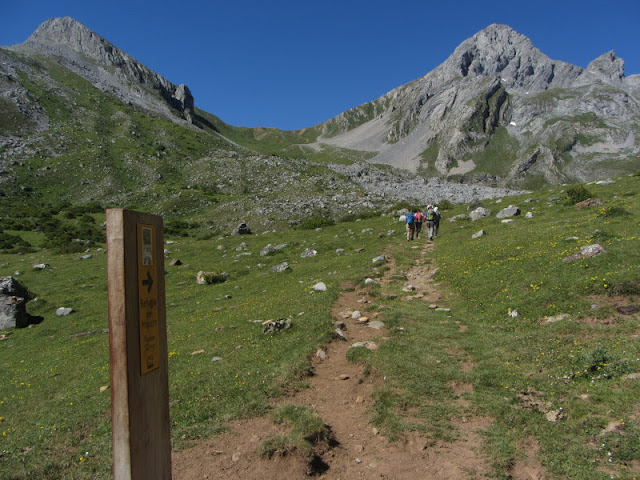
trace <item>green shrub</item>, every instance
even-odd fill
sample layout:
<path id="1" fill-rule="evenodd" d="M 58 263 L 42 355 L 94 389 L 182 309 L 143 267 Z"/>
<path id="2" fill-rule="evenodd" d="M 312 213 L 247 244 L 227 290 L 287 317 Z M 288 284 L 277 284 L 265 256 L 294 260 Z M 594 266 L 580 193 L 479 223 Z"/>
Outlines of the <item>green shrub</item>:
<path id="1" fill-rule="evenodd" d="M 597 213 L 596 217 L 622 217 L 630 215 L 629 211 L 621 207 L 604 207 Z"/>
<path id="2" fill-rule="evenodd" d="M 0 231 L 0 252 L 5 253 L 28 253 L 36 251 L 32 247 L 30 243 L 26 241 L 19 236 L 10 235 Z"/>
<path id="3" fill-rule="evenodd" d="M 186 237 L 190 236 L 188 230 L 199 228 L 199 224 L 196 222 L 190 222 L 182 220 L 171 220 L 164 224 L 164 234 L 170 235 Z"/>
<path id="4" fill-rule="evenodd" d="M 573 375 L 576 379 L 580 377 L 591 379 L 610 378 L 616 376 L 620 376 L 630 372 L 631 370 L 626 360 L 618 356 L 607 351 L 607 349 L 601 346 L 597 346 L 592 350 L 579 355 L 574 364 L 575 368 Z"/>
<path id="5" fill-rule="evenodd" d="M 319 215 L 317 215 L 308 218 L 301 223 L 297 226 L 298 229 L 309 230 L 313 230 L 318 228 L 322 228 L 335 225 L 335 221 L 333 219 Z"/>
<path id="6" fill-rule="evenodd" d="M 439 209 L 444 211 L 449 210 L 453 208 L 453 203 L 448 200 L 445 199 L 438 203 L 438 205 Z"/>
<path id="7" fill-rule="evenodd" d="M 568 188 L 566 192 L 566 205 L 574 205 L 578 203 L 593 197 L 593 195 L 582 185 L 579 185 Z"/>

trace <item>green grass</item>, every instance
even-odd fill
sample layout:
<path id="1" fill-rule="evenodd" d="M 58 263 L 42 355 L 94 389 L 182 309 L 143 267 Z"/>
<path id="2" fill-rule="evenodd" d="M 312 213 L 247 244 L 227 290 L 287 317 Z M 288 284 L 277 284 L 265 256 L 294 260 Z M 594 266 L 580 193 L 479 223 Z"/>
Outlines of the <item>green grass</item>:
<path id="1" fill-rule="evenodd" d="M 546 198 L 560 190 L 542 191 L 528 196 L 532 202 L 523 203 L 524 197 L 507 200 L 535 214 L 531 219 L 520 217 L 505 225 L 493 217 L 475 222 L 444 223 L 433 256 L 440 270 L 436 280 L 446 292 L 442 302 L 452 310 L 450 314 L 426 310 L 412 302 L 390 302 L 386 317 L 395 335 L 376 354 L 366 359 L 370 367 L 381 371 L 388 379 L 376 405 L 375 423 L 397 435 L 405 429 L 423 430 L 435 440 L 450 440 L 458 434 L 451 426 L 462 413 L 453 401 L 452 382 L 473 384 L 473 393 L 463 394 L 472 404 L 472 411 L 495 419 L 486 433 L 488 456 L 492 459 L 496 477 L 507 476 L 532 435 L 541 446 L 538 459 L 548 472 L 548 478 L 609 478 L 604 469 L 628 479 L 638 475 L 637 467 L 632 467 L 633 447 L 637 441 L 639 380 L 625 380 L 625 374 L 640 372 L 639 318 L 619 314 L 614 307 L 622 302 L 640 303 L 640 248 L 638 180 L 627 176 L 610 187 L 591 185 L 587 187 L 605 202 L 605 207 L 578 211 L 572 206 L 547 203 Z M 554 409 L 563 408 L 564 419 L 550 423 L 538 409 L 524 408 L 518 394 L 532 389 Z M 608 253 L 569 264 L 562 259 L 577 252 L 580 246 L 600 242 Z M 600 435 L 611 421 L 623 421 L 625 427 L 610 434 L 605 449 L 590 446 L 602 443 Z M 414 262 L 399 244 L 390 253 L 397 258 L 400 271 L 407 270 Z M 545 323 L 545 318 L 566 313 L 570 318 L 556 323 Z M 473 241 L 471 235 L 482 228 L 489 234 Z M 505 204 L 487 205 L 495 212 Z M 459 324 L 469 329 L 460 333 Z M 516 318 L 507 314 L 517 310 Z"/>
<path id="2" fill-rule="evenodd" d="M 297 451 L 306 456 L 310 456 L 315 446 L 320 443 L 326 443 L 332 441 L 331 431 L 314 410 L 308 407 L 292 406 L 282 406 L 271 412 L 271 418 L 276 423 L 290 426 L 289 434 L 276 436 L 263 442 L 259 449 L 262 456 L 270 458 L 277 455 L 282 456 Z"/>
<path id="3" fill-rule="evenodd" d="M 638 315 L 620 315 L 614 307 L 621 302 L 640 304 L 640 231 L 640 177 L 623 177 L 613 185 L 588 185 L 589 192 L 605 201 L 602 207 L 579 211 L 563 202 L 549 203 L 548 197 L 564 195 L 559 188 L 485 204 L 495 212 L 509 202 L 533 213 L 533 218 L 518 217 L 506 225 L 492 217 L 474 222 L 447 223 L 447 218 L 467 210 L 464 205 L 449 207 L 431 257 L 440 269 L 435 281 L 450 312 L 426 309 L 424 303 L 402 301 L 407 270 L 415 264 L 418 252 L 407 247 L 395 217 L 378 217 L 312 230 L 289 230 L 271 234 L 198 240 L 194 237 L 169 236 L 166 270 L 171 426 L 173 448 L 180 449 L 223 431 L 230 419 L 264 414 L 270 410 L 270 399 L 281 394 L 308 374 L 308 356 L 331 336 L 331 307 L 343 289 L 358 288 L 365 277 L 380 277 L 390 266 L 377 267 L 370 262 L 383 251 L 395 259 L 395 273 L 385 291 L 399 294 L 397 299 L 382 299 L 379 289 L 371 294 L 391 336 L 376 352 L 352 353 L 349 360 L 364 363 L 367 371 L 387 378 L 376 394 L 370 421 L 390 440 L 401 438 L 406 431 L 422 432 L 432 445 L 461 438 L 455 422 L 463 415 L 480 415 L 493 419 L 484 436 L 495 478 L 506 478 L 533 437 L 539 446 L 538 458 L 549 478 L 605 479 L 604 468 L 623 478 L 632 478 L 640 425 L 637 404 L 640 382 L 624 376 L 640 371 Z M 0 276 L 19 274 L 17 278 L 38 297 L 29 304 L 29 312 L 45 319 L 31 328 L 12 331 L 0 344 L 0 427 L 1 437 L 0 477 L 9 479 L 56 478 L 110 478 L 110 394 L 99 389 L 109 384 L 105 253 L 97 246 L 90 247 L 91 259 L 79 260 L 79 254 L 58 254 L 40 248 L 44 234 L 15 230 L 39 250 L 21 255 L 0 253 Z M 537 408 L 527 408 L 520 399 L 522 392 L 533 392 L 553 409 L 563 408 L 564 418 L 550 423 Z M 563 258 L 596 241 L 603 245 L 607 254 L 570 263 Z M 195 276 L 200 269 L 231 274 L 224 284 L 196 285 Z M 265 452 L 304 448 L 303 434 L 265 445 Z M 278 333 L 263 335 L 262 321 L 290 317 L 294 327 Z M 266 244 L 288 243 L 288 247 L 261 258 L 259 252 Z M 306 411 L 295 420 L 279 419 L 299 426 L 317 415 Z M 276 275 L 269 268 L 286 261 L 294 270 Z M 67 318 L 53 314 L 61 305 L 75 309 Z M 568 313 L 566 320 L 545 324 L 545 317 Z M 330 288 L 322 294 L 311 289 L 320 280 Z M 304 260 L 299 254 L 311 247 L 320 253 Z M 451 385 L 472 385 L 464 394 L 456 394 Z M 621 422 L 622 428 L 603 434 L 612 421 Z M 168 267 L 168 260 L 179 257 L 184 266 Z M 400 231 L 395 237 L 377 237 L 392 228 Z M 473 241 L 471 235 L 482 228 L 489 234 Z M 38 262 L 51 265 L 41 272 L 31 267 Z M 455 401 L 458 395 L 470 403 L 468 408 Z M 83 217 L 62 213 L 67 222 Z"/>
<path id="4" fill-rule="evenodd" d="M 360 231 L 368 226 L 388 230 L 378 218 L 311 231 L 290 230 L 286 233 L 201 240 L 190 237 L 166 237 L 178 243 L 169 245 L 168 259 L 180 258 L 184 266 L 166 267 L 171 429 L 174 448 L 181 448 L 193 441 L 222 431 L 228 419 L 265 413 L 271 396 L 281 394 L 288 383 L 306 375 L 308 354 L 318 345 L 329 339 L 333 327 L 329 311 L 346 281 L 364 277 L 372 261 L 391 240 Z M 16 330 L 0 344 L 0 365 L 4 372 L 0 384 L 0 428 L 4 452 L 0 461 L 0 478 L 110 478 L 110 401 L 108 391 L 100 394 L 100 387 L 109 385 L 108 327 L 105 252 L 93 246 L 90 259 L 78 260 L 79 254 L 58 255 L 46 250 L 24 255 L 0 254 L 0 276 L 20 274 L 16 277 L 39 298 L 28 305 L 30 313 L 43 316 L 45 321 L 31 328 Z M 225 283 L 197 286 L 194 278 L 199 270 L 225 271 L 231 274 Z M 263 335 L 261 321 L 291 316 L 294 327 L 280 333 Z M 258 254 L 267 243 L 291 245 L 265 258 Z M 294 270 L 282 274 L 272 273 L 270 268 L 286 260 Z M 75 309 L 69 317 L 56 317 L 54 311 L 63 305 Z M 311 246 L 320 253 L 316 257 L 304 259 L 299 254 Z M 321 295 L 310 288 L 322 280 L 330 289 Z M 36 271 L 31 267 L 38 262 L 51 264 L 45 271 Z M 246 250 L 236 251 L 242 241 L 248 244 Z"/>

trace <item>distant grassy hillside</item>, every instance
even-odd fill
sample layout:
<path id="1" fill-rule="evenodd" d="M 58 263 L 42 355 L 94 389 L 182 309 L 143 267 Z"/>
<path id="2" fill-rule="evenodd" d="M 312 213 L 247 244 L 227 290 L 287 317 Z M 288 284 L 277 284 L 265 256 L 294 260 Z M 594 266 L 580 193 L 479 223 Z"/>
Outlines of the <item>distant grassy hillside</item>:
<path id="1" fill-rule="evenodd" d="M 271 398 L 282 394 L 288 385 L 303 389 L 308 356 L 331 337 L 332 325 L 331 307 L 343 289 L 353 289 L 380 300 L 381 287 L 365 287 L 364 278 L 382 276 L 392 263 L 374 264 L 371 260 L 384 252 L 393 259 L 394 277 L 384 291 L 398 295 L 370 308 L 388 325 L 390 338 L 377 350 L 352 357 L 387 379 L 376 394 L 371 421 L 388 439 L 399 438 L 408 430 L 423 432 L 432 442 L 455 437 L 460 395 L 479 414 L 492 420 L 483 435 L 496 478 L 508 478 L 514 465 L 534 443 L 549 479 L 631 479 L 639 475 L 640 423 L 637 399 L 640 395 L 640 315 L 623 313 L 617 307 L 640 305 L 640 176 L 619 178 L 614 184 L 584 186 L 604 205 L 579 211 L 569 201 L 566 187 L 485 203 L 494 213 L 490 219 L 447 221 L 467 211 L 463 204 L 445 212 L 433 253 L 425 258 L 404 239 L 395 215 L 329 225 L 320 230 L 303 229 L 249 236 L 200 239 L 181 236 L 187 226 L 174 223 L 166 236 L 167 304 L 172 442 L 177 449 L 222 431 L 229 419 L 266 413 Z M 105 479 L 111 476 L 109 393 L 99 391 L 109 383 L 105 256 L 103 243 L 87 243 L 81 252 L 59 253 L 46 243 L 46 234 L 18 228 L 19 223 L 4 223 L 3 234 L 23 237 L 32 247 L 19 255 L 6 248 L 0 255 L 0 276 L 13 275 L 36 295 L 27 310 L 45 319 L 31 328 L 0 332 L 0 430 L 2 434 L 0 477 L 8 479 Z M 422 301 L 405 301 L 406 272 L 419 260 L 433 262 L 440 270 L 433 281 L 450 313 L 428 309 Z M 87 224 L 100 231 L 104 213 L 91 213 L 92 221 L 71 209 L 54 215 L 65 231 Z M 199 269 L 230 273 L 228 281 L 213 285 L 197 285 L 194 278 Z M 593 243 L 600 243 L 607 253 L 588 259 L 566 262 L 562 259 Z M 263 335 L 262 321 L 290 317 L 294 327 L 279 334 Z M 504 224 L 494 214 L 509 203 L 519 206 L 523 214 Z M 288 246 L 265 257 L 259 253 L 268 243 Z M 286 260 L 293 271 L 278 274 L 269 270 Z M 65 306 L 75 311 L 67 317 L 55 316 L 56 308 Z M 328 292 L 315 292 L 311 287 L 320 281 L 327 283 Z M 307 247 L 319 252 L 314 258 L 299 257 Z M 454 385 L 469 385 L 464 394 L 454 393 Z M 184 265 L 170 268 L 169 260 L 178 258 Z M 474 240 L 471 235 L 482 229 L 488 234 Z M 50 266 L 41 271 L 32 267 L 41 262 Z M 556 411 L 553 423 L 545 416 Z"/>

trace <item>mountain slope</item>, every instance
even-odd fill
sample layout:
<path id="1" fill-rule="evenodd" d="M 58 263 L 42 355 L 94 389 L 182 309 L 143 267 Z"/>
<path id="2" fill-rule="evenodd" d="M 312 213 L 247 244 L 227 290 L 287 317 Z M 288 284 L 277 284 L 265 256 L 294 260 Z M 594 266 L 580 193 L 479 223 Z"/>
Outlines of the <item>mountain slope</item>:
<path id="1" fill-rule="evenodd" d="M 393 90 L 379 99 L 350 110 L 320 125 L 322 133 L 317 140 L 316 149 L 328 145 L 373 153 L 368 162 L 388 164 L 429 175 L 484 180 L 505 185 L 531 186 L 589 180 L 636 170 L 640 152 L 640 98 L 638 83 L 640 76 L 624 77 L 624 63 L 611 51 L 596 59 L 585 69 L 560 61 L 552 60 L 534 47 L 529 39 L 505 25 L 491 25 L 462 43 L 445 62 L 421 78 Z"/>
<path id="2" fill-rule="evenodd" d="M 189 218 L 210 231 L 230 231 L 241 220 L 248 220 L 255 228 L 294 224 L 316 214 L 337 219 L 360 211 L 386 210 L 401 200 L 423 204 L 444 199 L 456 202 L 506 195 L 508 190 L 443 183 L 426 184 L 421 178 L 407 181 L 406 176 L 388 168 L 355 166 L 344 170 L 304 159 L 314 153 L 299 148 L 287 158 L 264 153 L 316 138 L 315 131 L 289 132 L 231 127 L 212 115 L 195 107 L 186 87 L 173 85 L 81 24 L 67 18 L 47 20 L 25 43 L 0 50 L 0 209 L 16 216 L 21 207 L 94 204 L 146 210 L 171 218 Z"/>

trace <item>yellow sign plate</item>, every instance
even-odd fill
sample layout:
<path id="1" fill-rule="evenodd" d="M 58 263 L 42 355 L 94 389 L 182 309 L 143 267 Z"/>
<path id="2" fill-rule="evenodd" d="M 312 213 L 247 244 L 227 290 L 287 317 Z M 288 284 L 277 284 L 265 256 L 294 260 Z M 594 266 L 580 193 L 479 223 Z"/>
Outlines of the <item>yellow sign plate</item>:
<path id="1" fill-rule="evenodd" d="M 156 226 L 137 224 L 138 263 L 138 299 L 140 346 L 141 376 L 158 368 L 160 363 L 159 327 L 158 314 L 159 307 L 158 302 L 157 275 L 158 275 L 156 253 Z"/>

